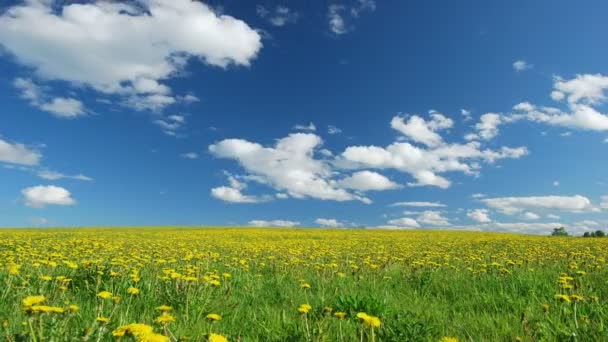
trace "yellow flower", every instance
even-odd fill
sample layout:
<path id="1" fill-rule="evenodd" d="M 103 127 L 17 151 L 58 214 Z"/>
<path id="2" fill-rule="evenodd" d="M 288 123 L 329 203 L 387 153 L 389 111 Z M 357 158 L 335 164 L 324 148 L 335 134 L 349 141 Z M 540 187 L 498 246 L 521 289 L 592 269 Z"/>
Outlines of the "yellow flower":
<path id="1" fill-rule="evenodd" d="M 172 310 L 172 307 L 170 306 L 164 305 L 160 305 L 162 306 L 156 307 L 156 310 L 164 312 L 167 312 Z"/>
<path id="2" fill-rule="evenodd" d="M 578 302 L 580 301 L 584 301 L 584 297 L 579 295 L 569 295 L 570 299 Z"/>
<path id="3" fill-rule="evenodd" d="M 216 286 L 217 286 L 221 285 L 220 281 L 213 279 L 215 280 L 211 280 L 210 283 L 211 285 Z"/>
<path id="4" fill-rule="evenodd" d="M 458 339 L 455 337 L 451 337 L 445 336 L 440 339 L 440 342 L 458 342 Z"/>
<path id="5" fill-rule="evenodd" d="M 118 303 L 123 299 L 119 296 L 113 296 L 112 299 L 113 303 L 117 304 Z"/>
<path id="6" fill-rule="evenodd" d="M 110 319 L 106 317 L 98 317 L 97 316 L 96 321 L 100 323 L 106 324 L 108 323 Z"/>
<path id="7" fill-rule="evenodd" d="M 212 321 L 218 321 L 222 319 L 222 316 L 218 314 L 212 313 L 211 313 L 207 315 L 206 318 Z"/>
<path id="8" fill-rule="evenodd" d="M 303 314 L 307 314 L 313 308 L 308 304 L 302 304 L 298 307 L 297 311 Z"/>
<path id="9" fill-rule="evenodd" d="M 163 335 L 155 333 L 150 333 L 152 334 L 146 334 L 138 337 L 137 341 L 140 342 L 170 342 L 169 338 Z"/>
<path id="10" fill-rule="evenodd" d="M 32 306 L 27 308 L 26 310 L 31 313 L 62 313 L 66 310 L 64 309 L 65 308 L 42 305 L 34 305 Z"/>
<path id="11" fill-rule="evenodd" d="M 566 303 L 570 303 L 571 301 L 570 297 L 567 295 L 561 294 L 559 294 L 555 296 L 555 298 L 561 301 Z"/>
<path id="12" fill-rule="evenodd" d="M 140 294 L 140 290 L 137 288 L 133 287 L 129 287 L 127 290 L 127 293 L 131 295 L 136 295 Z"/>
<path id="13" fill-rule="evenodd" d="M 102 291 L 97 294 L 97 297 L 104 299 L 109 299 L 113 297 L 113 294 L 111 292 L 107 291 Z"/>
<path id="14" fill-rule="evenodd" d="M 225 336 L 213 333 L 212 333 L 208 335 L 208 342 L 228 342 L 228 340 Z"/>
<path id="15" fill-rule="evenodd" d="M 44 296 L 40 295 L 36 296 L 29 296 L 23 299 L 22 304 L 23 302 L 23 306 L 28 307 L 33 305 L 37 305 L 43 303 L 46 299 Z"/>
<path id="16" fill-rule="evenodd" d="M 155 321 L 160 324 L 166 324 L 175 320 L 175 317 L 167 313 L 163 312 Z"/>
<path id="17" fill-rule="evenodd" d="M 306 289 L 310 289 L 311 287 L 311 285 L 307 283 L 302 283 L 300 286 L 301 288 Z"/>
<path id="18" fill-rule="evenodd" d="M 138 337 L 144 335 L 153 333 L 153 328 L 149 325 L 138 323 L 132 323 L 134 324 L 125 325 L 118 328 L 113 331 L 112 335 L 116 337 L 121 337 L 127 335 Z"/>
<path id="19" fill-rule="evenodd" d="M 372 316 L 369 315 L 363 312 L 357 314 L 357 317 L 361 319 L 364 324 L 370 327 L 375 328 L 376 328 L 381 326 L 381 321 L 378 317 Z"/>
<path id="20" fill-rule="evenodd" d="M 347 314 L 344 312 L 337 312 L 333 314 L 335 315 L 334 316 L 340 319 L 343 319 Z"/>

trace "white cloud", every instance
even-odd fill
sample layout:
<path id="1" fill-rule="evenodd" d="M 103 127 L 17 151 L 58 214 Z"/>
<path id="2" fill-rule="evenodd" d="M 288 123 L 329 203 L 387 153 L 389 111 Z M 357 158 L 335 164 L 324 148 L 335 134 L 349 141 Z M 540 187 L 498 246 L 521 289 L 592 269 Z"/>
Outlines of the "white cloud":
<path id="1" fill-rule="evenodd" d="M 550 219 L 559 220 L 561 217 L 557 215 L 553 214 L 549 214 L 545 216 Z"/>
<path id="2" fill-rule="evenodd" d="M 266 19 L 272 25 L 280 27 L 285 25 L 289 23 L 295 23 L 299 16 L 299 14 L 285 6 L 275 6 L 274 10 L 270 10 L 265 7 L 261 5 L 257 5 L 256 10 L 257 14 L 262 18 Z"/>
<path id="3" fill-rule="evenodd" d="M 184 126 L 186 124 L 186 120 L 185 116 L 181 115 L 171 115 L 167 116 L 164 116 L 160 118 L 152 121 L 161 128 L 164 133 L 171 136 L 177 136 L 179 132 Z"/>
<path id="4" fill-rule="evenodd" d="M 568 80 L 564 80 L 558 77 L 555 78 L 554 87 L 554 91 L 562 94 L 561 97 L 566 98 L 568 102 L 572 104 L 576 103 L 597 104 L 605 101 L 606 97 L 603 91 L 608 88 L 608 77 L 600 74 L 584 74 L 582 75 L 577 75 L 574 79 Z M 559 98 L 560 94 L 555 96 Z"/>
<path id="5" fill-rule="evenodd" d="M 527 70 L 533 68 L 533 65 L 532 65 L 528 63 L 524 60 L 516 60 L 512 65 L 514 70 L 518 71 L 519 72 Z"/>
<path id="6" fill-rule="evenodd" d="M 64 188 L 50 185 L 51 186 L 44 186 L 40 185 L 23 189 L 22 192 L 26 205 L 35 208 L 41 208 L 47 205 L 57 205 L 70 206 L 76 204 L 76 202 L 71 196 L 70 192 Z"/>
<path id="7" fill-rule="evenodd" d="M 515 222 L 505 223 L 497 222 L 493 222 L 488 224 L 481 226 L 483 230 L 488 231 L 510 232 L 515 233 L 521 233 L 542 235 L 546 235 L 550 234 L 554 228 L 562 227 L 567 225 L 557 222 L 551 223 L 529 222 Z"/>
<path id="8" fill-rule="evenodd" d="M 505 214 L 511 215 L 529 210 L 556 210 L 570 212 L 583 212 L 594 211 L 595 209 L 589 199 L 579 194 L 574 196 L 541 196 L 519 197 L 485 198 L 480 201 L 484 203 L 489 207 L 500 211 Z"/>
<path id="9" fill-rule="evenodd" d="M 333 135 L 342 133 L 342 130 L 339 128 L 335 126 L 331 125 L 329 125 L 327 129 L 328 134 Z"/>
<path id="10" fill-rule="evenodd" d="M 354 173 L 350 176 L 339 181 L 336 183 L 342 188 L 363 191 L 370 191 L 374 190 L 376 191 L 396 189 L 402 187 L 398 184 L 393 182 L 386 177 L 378 173 L 370 171 L 359 171 Z"/>
<path id="11" fill-rule="evenodd" d="M 59 118 L 73 118 L 85 115 L 85 110 L 82 102 L 72 98 L 56 97 L 52 98 L 47 95 L 44 89 L 37 85 L 30 79 L 20 78 L 16 78 L 13 83 L 14 86 L 21 91 L 21 97 L 29 101 L 30 104 Z"/>
<path id="12" fill-rule="evenodd" d="M 250 196 L 242 194 L 240 189 L 227 186 L 219 186 L 221 187 L 211 188 L 211 195 L 215 198 L 226 202 L 237 203 L 258 203 L 266 201 L 265 199 L 254 196 Z"/>
<path id="13" fill-rule="evenodd" d="M 422 212 L 417 218 L 417 222 L 423 223 L 429 225 L 436 227 L 446 226 L 450 225 L 448 219 L 442 216 L 440 211 L 436 211 L 428 210 Z"/>
<path id="14" fill-rule="evenodd" d="M 433 112 L 431 115 L 431 120 L 427 121 L 421 117 L 416 115 L 411 116 L 407 122 L 405 118 L 398 116 L 393 117 L 391 123 L 391 127 L 405 135 L 407 137 L 416 142 L 421 143 L 430 147 L 434 147 L 443 144 L 443 138 L 436 132 L 453 127 L 453 120 L 450 119 L 439 113 Z"/>
<path id="15" fill-rule="evenodd" d="M 315 223 L 321 226 L 326 227 L 331 227 L 333 228 L 345 226 L 341 222 L 335 219 L 321 218 L 317 218 L 315 221 Z"/>
<path id="16" fill-rule="evenodd" d="M 236 160 L 258 183 L 268 185 L 281 192 L 285 192 L 291 197 L 300 199 L 307 198 L 341 201 L 359 200 L 365 203 L 370 203 L 370 200 L 339 187 L 332 178 L 334 176 L 331 166 L 327 161 L 315 159 L 315 152 L 322 143 L 321 137 L 308 133 L 294 133 L 277 141 L 274 147 L 265 147 L 259 144 L 240 139 L 226 139 L 209 146 L 209 151 L 217 157 Z"/>
<path id="17" fill-rule="evenodd" d="M 478 199 L 486 197 L 486 195 L 482 193 L 474 193 L 476 194 L 472 194 L 471 197 L 475 199 Z"/>
<path id="18" fill-rule="evenodd" d="M 537 214 L 533 212 L 525 212 L 522 216 L 523 219 L 528 220 L 536 220 L 540 219 L 540 216 Z"/>
<path id="19" fill-rule="evenodd" d="M 468 217 L 473 220 L 480 223 L 487 223 L 492 222 L 492 220 L 489 216 L 489 211 L 486 209 L 475 209 L 467 212 L 467 217 Z"/>
<path id="20" fill-rule="evenodd" d="M 263 220 L 252 220 L 247 223 L 251 226 L 260 227 L 292 227 L 297 226 L 301 223 L 296 221 L 282 220 L 269 220 L 271 221 Z"/>
<path id="21" fill-rule="evenodd" d="M 296 125 L 292 128 L 295 130 L 308 131 L 316 131 L 316 125 L 315 127 L 314 123 L 311 122 L 307 125 Z"/>
<path id="22" fill-rule="evenodd" d="M 476 124 L 475 128 L 478 132 L 477 134 L 481 139 L 486 140 L 490 140 L 498 135 L 498 127 L 502 122 L 502 118 L 500 114 L 492 113 L 485 113 L 480 118 L 480 122 Z"/>
<path id="23" fill-rule="evenodd" d="M 463 109 L 462 108 L 460 112 L 463 117 L 463 121 L 466 122 L 472 120 L 471 111 L 469 110 Z"/>
<path id="24" fill-rule="evenodd" d="M 74 175 L 66 175 L 62 173 L 46 169 L 42 170 L 39 170 L 37 173 L 38 177 L 48 180 L 49 180 L 72 179 L 84 181 L 92 181 L 94 180 L 90 177 L 86 176 L 82 174 Z"/>
<path id="25" fill-rule="evenodd" d="M 419 223 L 414 219 L 406 217 L 395 219 L 394 219 L 387 222 L 391 225 L 399 227 L 413 227 L 415 228 L 420 227 Z"/>
<path id="26" fill-rule="evenodd" d="M 262 47 L 261 36 L 244 22 L 228 15 L 218 15 L 208 6 L 199 1 L 181 0 L 160 0 L 132 3 L 102 1 L 82 3 L 68 3 L 59 7 L 54 1 L 32 0 L 6 9 L 0 17 L 0 44 L 22 64 L 32 68 L 41 79 L 66 81 L 78 86 L 87 86 L 106 94 L 114 94 L 127 99 L 137 109 L 143 109 L 136 103 L 151 102 L 161 108 L 175 100 L 169 87 L 160 83 L 179 74 L 191 59 L 198 59 L 209 65 L 225 68 L 231 64 L 248 66 Z"/>
<path id="27" fill-rule="evenodd" d="M 192 160 L 197 159 L 199 158 L 199 154 L 195 152 L 187 152 L 189 153 L 185 153 L 181 154 L 181 157 L 185 159 L 189 159 Z"/>
<path id="28" fill-rule="evenodd" d="M 446 205 L 439 202 L 432 202 L 416 201 L 413 201 L 409 202 L 397 202 L 390 205 L 392 207 L 442 207 L 446 207 Z"/>
<path id="29" fill-rule="evenodd" d="M 358 0 L 354 5 L 350 6 L 335 4 L 329 4 L 327 16 L 330 30 L 337 35 L 345 34 L 353 30 L 353 26 L 347 22 L 349 22 L 359 17 L 361 13 L 368 11 L 369 12 L 375 11 L 376 7 L 376 2 L 373 0 Z"/>
<path id="30" fill-rule="evenodd" d="M 32 166 L 34 165 L 38 165 L 42 157 L 41 153 L 35 150 L 30 148 L 23 144 L 19 143 L 13 143 L 3 140 L 0 136 L 0 162 L 15 164 Z"/>
<path id="31" fill-rule="evenodd" d="M 529 151 L 524 147 L 513 148 L 503 147 L 496 151 L 488 149 L 481 149 L 481 143 L 474 141 L 464 144 L 443 144 L 441 137 L 433 138 L 435 129 L 444 128 L 452 124 L 436 116 L 431 122 L 415 119 L 413 125 L 419 127 L 426 127 L 422 130 L 425 141 L 432 145 L 440 144 L 431 148 L 418 147 L 406 142 L 396 142 L 384 148 L 376 146 L 348 146 L 339 158 L 338 164 L 345 167 L 356 168 L 395 169 L 409 174 L 417 181 L 407 184 L 411 186 L 422 186 L 429 185 L 447 189 L 452 183 L 438 174 L 442 173 L 458 171 L 471 175 L 478 175 L 481 167 L 480 162 L 493 163 L 498 160 L 507 158 L 516 159 L 526 155 Z M 411 135 L 420 134 L 410 132 L 412 121 L 405 123 L 401 117 L 395 117 L 391 123 L 394 128 Z M 417 135 L 419 141 L 421 135 Z"/>

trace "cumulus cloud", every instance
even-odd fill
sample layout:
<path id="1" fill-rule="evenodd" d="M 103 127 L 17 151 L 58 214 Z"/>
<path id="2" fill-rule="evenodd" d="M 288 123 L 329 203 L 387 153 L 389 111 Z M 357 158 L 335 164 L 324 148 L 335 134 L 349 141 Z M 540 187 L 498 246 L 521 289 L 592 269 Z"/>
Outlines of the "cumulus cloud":
<path id="1" fill-rule="evenodd" d="M 528 220 L 536 220 L 540 219 L 540 216 L 537 214 L 533 212 L 525 212 L 522 216 L 523 219 Z"/>
<path id="2" fill-rule="evenodd" d="M 446 205 L 439 202 L 435 202 L 415 201 L 411 201 L 409 202 L 397 202 L 390 205 L 392 207 L 446 207 Z"/>
<path id="3" fill-rule="evenodd" d="M 21 97 L 26 100 L 32 105 L 57 117 L 62 118 L 73 118 L 85 115 L 85 110 L 84 105 L 80 101 L 73 98 L 55 97 L 48 96 L 43 88 L 34 83 L 31 79 L 23 78 L 16 78 L 13 83 L 16 88 L 21 91 Z"/>
<path id="4" fill-rule="evenodd" d="M 442 216 L 441 212 L 437 211 L 428 210 L 422 212 L 417 218 L 417 222 L 423 223 L 429 225 L 436 227 L 446 226 L 450 225 L 448 219 Z"/>
<path id="5" fill-rule="evenodd" d="M 332 178 L 334 176 L 330 164 L 326 161 L 315 158 L 315 152 L 322 143 L 321 137 L 310 133 L 294 133 L 277 141 L 273 147 L 265 147 L 259 144 L 241 139 L 226 139 L 209 146 L 209 151 L 216 157 L 236 160 L 249 174 L 253 180 L 259 183 L 271 186 L 281 192 L 285 192 L 291 197 L 300 199 L 305 198 L 313 198 L 325 200 L 345 201 L 358 200 L 366 203 L 370 203 L 369 199 L 340 188 Z"/>
<path id="6" fill-rule="evenodd" d="M 170 88 L 161 82 L 180 74 L 190 59 L 198 59 L 209 65 L 224 68 L 232 64 L 248 66 L 262 47 L 261 36 L 244 22 L 228 15 L 219 15 L 202 2 L 187 0 L 158 0 L 134 3 L 98 1 L 82 3 L 59 3 L 41 0 L 33 0 L 7 8 L 0 17 L 0 45 L 20 63 L 33 69 L 40 79 L 66 81 L 78 86 L 86 86 L 102 93 L 120 96 L 136 109 L 161 108 L 177 100 Z M 48 110 L 74 108 L 74 103 L 52 102 Z"/>
<path id="7" fill-rule="evenodd" d="M 487 223 L 492 222 L 492 220 L 489 215 L 489 211 L 486 209 L 475 209 L 467 212 L 467 217 L 468 217 L 474 221 L 480 223 Z"/>
<path id="8" fill-rule="evenodd" d="M 0 137 L 0 162 L 23 165 L 31 166 L 38 165 L 42 157 L 41 153 L 23 144 L 11 142 L 4 140 Z"/>
<path id="9" fill-rule="evenodd" d="M 323 227 L 329 227 L 334 228 L 339 227 L 343 227 L 344 225 L 343 223 L 335 219 L 323 218 L 317 218 L 315 221 L 315 223 Z"/>
<path id="10" fill-rule="evenodd" d="M 401 187 L 399 184 L 395 183 L 386 177 L 378 173 L 370 171 L 359 171 L 354 173 L 350 176 L 339 181 L 337 183 L 341 188 L 363 191 L 371 191 L 376 190 L 376 191 L 396 189 Z"/>
<path id="11" fill-rule="evenodd" d="M 271 221 L 263 220 L 252 220 L 247 223 L 251 226 L 258 227 L 292 227 L 297 226 L 301 223 L 296 221 L 282 220 L 269 220 Z"/>
<path id="12" fill-rule="evenodd" d="M 589 199 L 580 195 L 573 196 L 541 196 L 519 197 L 510 197 L 488 198 L 480 200 L 489 207 L 497 210 L 505 214 L 511 215 L 534 209 L 543 210 L 555 210 L 569 212 L 585 212 L 594 211 L 595 208 Z"/>
<path id="13" fill-rule="evenodd" d="M 447 144 L 435 131 L 452 126 L 452 121 L 437 113 L 432 113 L 432 120 L 428 121 L 411 117 L 408 121 L 398 116 L 391 121 L 391 126 L 395 129 L 416 141 L 422 142 L 428 147 L 419 147 L 407 142 L 395 142 L 386 147 L 373 146 L 348 146 L 340 156 L 339 164 L 343 166 L 353 168 L 394 169 L 411 175 L 416 181 L 407 184 L 411 186 L 434 186 L 447 189 L 451 184 L 450 180 L 438 174 L 449 172 L 461 172 L 471 175 L 478 175 L 481 167 L 480 162 L 492 163 L 502 159 L 516 159 L 528 154 L 527 148 L 523 147 L 512 148 L 508 147 L 502 147 L 498 150 L 482 149 L 481 143 L 474 141 L 464 144 Z M 417 132 L 412 127 L 424 127 Z"/>
<path id="14" fill-rule="evenodd" d="M 274 26 L 280 27 L 285 25 L 289 23 L 295 23 L 299 17 L 298 13 L 285 6 L 278 5 L 273 9 L 268 9 L 261 5 L 256 5 L 256 11 L 259 16 L 265 19 Z"/>
<path id="15" fill-rule="evenodd" d="M 229 185 L 225 186 L 216 187 L 211 189 L 211 196 L 215 198 L 226 202 L 235 203 L 255 203 L 266 202 L 271 200 L 271 196 L 256 196 L 246 195 L 241 192 L 247 188 L 247 184 L 238 180 L 236 177 L 227 172 L 224 172 L 228 179 Z"/>
<path id="16" fill-rule="evenodd" d="M 520 72 L 533 68 L 533 65 L 530 64 L 524 60 L 518 60 L 512 63 L 512 65 L 514 70 Z"/>
<path id="17" fill-rule="evenodd" d="M 403 218 L 393 219 L 388 221 L 389 225 L 390 225 L 398 227 L 412 227 L 417 228 L 421 226 L 419 224 L 415 219 L 406 217 L 401 217 Z"/>
<path id="18" fill-rule="evenodd" d="M 71 197 L 71 193 L 64 188 L 50 185 L 46 186 L 40 185 L 23 189 L 22 192 L 26 205 L 35 208 L 41 208 L 50 205 L 55 205 L 70 206 L 76 204 L 76 201 Z"/>
<path id="19" fill-rule="evenodd" d="M 430 114 L 431 118 L 430 120 L 426 120 L 420 116 L 414 115 L 406 119 L 400 116 L 395 116 L 391 121 L 391 127 L 410 139 L 416 142 L 421 143 L 430 147 L 434 147 L 443 144 L 443 138 L 436 132 L 453 127 L 453 120 L 450 119 L 439 113 L 434 112 Z"/>

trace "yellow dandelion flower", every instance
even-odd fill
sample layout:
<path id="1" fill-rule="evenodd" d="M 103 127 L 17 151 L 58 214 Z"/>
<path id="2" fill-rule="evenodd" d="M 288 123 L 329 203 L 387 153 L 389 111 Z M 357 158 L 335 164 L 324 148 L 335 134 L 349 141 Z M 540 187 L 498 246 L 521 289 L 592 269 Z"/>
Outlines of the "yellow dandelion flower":
<path id="1" fill-rule="evenodd" d="M 570 297 L 567 295 L 561 294 L 559 294 L 555 296 L 555 298 L 561 301 L 566 303 L 570 303 L 571 301 Z"/>
<path id="2" fill-rule="evenodd" d="M 440 339 L 440 342 L 458 342 L 458 339 L 455 337 L 451 337 L 445 336 Z"/>
<path id="3" fill-rule="evenodd" d="M 170 342 L 170 340 L 168 337 L 161 334 L 156 333 L 152 333 L 150 334 L 146 334 L 138 337 L 137 341 L 140 342 Z"/>
<path id="4" fill-rule="evenodd" d="M 131 324 L 125 325 L 115 329 L 111 334 L 116 337 L 129 336 L 133 336 L 137 337 L 153 333 L 153 328 L 149 325 L 138 323 Z"/>
<path id="5" fill-rule="evenodd" d="M 302 283 L 300 286 L 301 288 L 306 289 L 310 289 L 311 287 L 311 285 L 307 283 Z"/>
<path id="6" fill-rule="evenodd" d="M 29 296 L 23 299 L 22 302 L 23 306 L 28 307 L 33 305 L 37 305 L 43 303 L 46 299 L 44 296 L 40 295 L 36 296 Z"/>
<path id="7" fill-rule="evenodd" d="M 335 315 L 334 316 L 338 318 L 339 319 L 344 319 L 346 316 L 347 315 L 346 312 L 337 312 L 333 314 Z"/>
<path id="8" fill-rule="evenodd" d="M 164 312 L 154 321 L 157 323 L 162 324 L 166 324 L 174 321 L 175 319 L 175 317 L 165 312 Z"/>
<path id="9" fill-rule="evenodd" d="M 96 320 L 98 323 L 107 324 L 110 320 L 110 319 L 106 317 L 100 316 L 101 317 L 97 317 Z"/>
<path id="10" fill-rule="evenodd" d="M 381 321 L 378 317 L 372 316 L 369 315 L 363 312 L 357 314 L 357 317 L 360 318 L 365 325 L 374 328 L 376 328 L 381 326 Z"/>
<path id="11" fill-rule="evenodd" d="M 213 333 L 212 333 L 208 335 L 208 342 L 228 342 L 228 340 L 225 336 Z"/>
<path id="12" fill-rule="evenodd" d="M 302 304 L 298 307 L 297 311 L 303 314 L 307 314 L 311 309 L 312 311 L 312 306 L 311 306 L 308 304 Z"/>
<path id="13" fill-rule="evenodd" d="M 79 306 L 75 305 L 69 305 L 68 307 L 69 311 L 73 312 L 77 312 L 80 309 Z"/>
<path id="14" fill-rule="evenodd" d="M 133 287 L 129 287 L 127 290 L 127 293 L 131 295 L 136 295 L 140 294 L 140 290 L 137 288 Z"/>
<path id="15" fill-rule="evenodd" d="M 215 280 L 211 280 L 209 283 L 214 286 L 218 286 L 222 284 L 221 283 L 219 280 L 213 279 Z"/>
<path id="16" fill-rule="evenodd" d="M 104 299 L 109 299 L 113 297 L 113 294 L 111 292 L 107 291 L 102 291 L 97 294 L 97 297 Z"/>
<path id="17" fill-rule="evenodd" d="M 222 316 L 218 314 L 212 313 L 211 313 L 207 315 L 206 318 L 212 321 L 218 321 L 222 319 Z"/>
<path id="18" fill-rule="evenodd" d="M 164 312 L 168 312 L 172 310 L 172 307 L 170 306 L 164 305 L 160 305 L 162 306 L 156 307 L 156 310 Z"/>

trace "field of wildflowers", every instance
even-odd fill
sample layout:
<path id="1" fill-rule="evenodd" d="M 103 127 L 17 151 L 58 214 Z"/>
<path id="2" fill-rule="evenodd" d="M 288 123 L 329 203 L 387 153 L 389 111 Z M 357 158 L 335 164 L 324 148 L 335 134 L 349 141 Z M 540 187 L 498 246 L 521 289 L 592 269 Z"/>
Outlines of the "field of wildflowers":
<path id="1" fill-rule="evenodd" d="M 0 317 L 3 340 L 14 341 L 516 341 L 562 340 L 593 341 L 607 340 L 608 306 L 608 239 L 558 238 L 474 232 L 216 228 L 198 229 L 188 228 L 92 228 L 84 229 L 0 230 Z"/>

